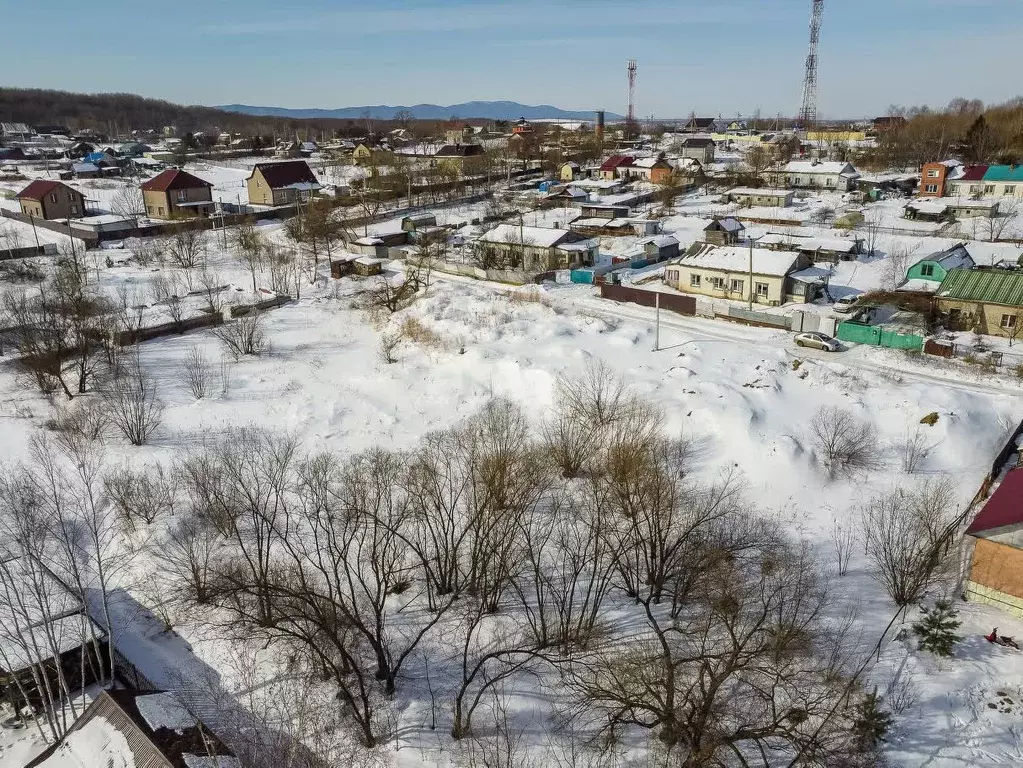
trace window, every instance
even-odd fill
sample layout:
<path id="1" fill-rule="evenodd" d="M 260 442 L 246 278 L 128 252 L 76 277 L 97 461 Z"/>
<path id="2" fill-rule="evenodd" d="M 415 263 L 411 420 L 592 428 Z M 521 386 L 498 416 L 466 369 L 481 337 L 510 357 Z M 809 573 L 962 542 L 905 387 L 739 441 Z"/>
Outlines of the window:
<path id="1" fill-rule="evenodd" d="M 834 186 L 835 182 L 833 178 L 828 178 L 826 181 L 827 186 Z"/>
<path id="2" fill-rule="evenodd" d="M 1004 195 L 1015 195 L 1015 185 L 1006 185 L 1004 188 Z"/>
<path id="3" fill-rule="evenodd" d="M 55 203 L 57 203 L 57 194 L 55 193 L 51 193 L 49 197 L 50 202 Z"/>
<path id="4" fill-rule="evenodd" d="M 711 283 L 712 287 L 719 290 L 723 289 L 724 283 L 724 279 L 720 277 L 711 277 Z"/>
<path id="5" fill-rule="evenodd" d="M 177 192 L 177 202 L 187 202 L 188 197 L 187 190 L 182 189 Z"/>
<path id="6" fill-rule="evenodd" d="M 798 177 L 796 177 L 793 182 L 794 185 L 800 185 L 801 181 L 802 180 Z"/>
<path id="7" fill-rule="evenodd" d="M 757 297 L 767 298 L 769 290 L 769 284 L 761 282 L 755 282 L 755 293 Z"/>
<path id="8" fill-rule="evenodd" d="M 928 178 L 939 178 L 939 171 L 936 169 L 930 169 L 932 170 L 928 170 L 927 175 Z"/>
<path id="9" fill-rule="evenodd" d="M 161 217 L 164 213 L 164 209 L 163 207 L 159 207 L 158 210 L 158 215 L 161 215 Z"/>
<path id="10" fill-rule="evenodd" d="M 1014 330 L 1017 325 L 1017 315 L 1011 315 L 1007 314 L 1002 316 L 1001 321 L 1001 328 L 1007 330 Z"/>
<path id="11" fill-rule="evenodd" d="M 78 206 L 72 204 L 69 209 L 71 215 L 78 215 Z"/>
<path id="12" fill-rule="evenodd" d="M 995 191 L 995 186 L 993 185 L 985 185 L 984 189 L 984 193 L 987 194 L 993 194 Z"/>
<path id="13" fill-rule="evenodd" d="M 970 193 L 977 193 L 980 189 L 978 185 L 971 185 L 969 189 Z"/>
<path id="14" fill-rule="evenodd" d="M 690 285 L 693 287 L 701 287 L 701 274 L 692 273 L 690 276 Z"/>
<path id="15" fill-rule="evenodd" d="M 956 195 L 960 195 L 961 193 L 961 186 L 959 185 L 953 185 L 951 189 L 951 194 L 955 196 Z"/>
<path id="16" fill-rule="evenodd" d="M 740 279 L 736 279 L 732 278 L 730 282 L 730 291 L 737 293 L 742 293 L 744 288 L 744 281 Z"/>
<path id="17" fill-rule="evenodd" d="M 934 277 L 934 264 L 922 264 L 920 270 L 921 276 L 926 277 Z"/>
<path id="18" fill-rule="evenodd" d="M 926 184 L 925 191 L 929 193 L 936 193 L 938 190 L 938 186 L 935 184 Z"/>

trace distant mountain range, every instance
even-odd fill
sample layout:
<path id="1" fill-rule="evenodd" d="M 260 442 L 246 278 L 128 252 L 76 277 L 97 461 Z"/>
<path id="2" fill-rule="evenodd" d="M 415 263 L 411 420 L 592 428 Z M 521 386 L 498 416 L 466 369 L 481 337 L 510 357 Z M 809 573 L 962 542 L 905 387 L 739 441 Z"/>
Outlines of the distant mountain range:
<path id="1" fill-rule="evenodd" d="M 248 115 L 296 119 L 361 119 L 368 113 L 372 119 L 393 120 L 398 112 L 410 112 L 414 118 L 421 120 L 446 120 L 453 117 L 464 119 L 515 120 L 522 118 L 529 120 L 595 120 L 595 111 L 568 111 L 549 105 L 528 105 L 507 101 L 473 101 L 452 105 L 419 104 L 411 106 L 391 106 L 383 105 L 352 107 L 333 109 L 293 109 L 235 104 L 219 106 L 215 109 Z M 606 116 L 608 121 L 625 119 L 620 115 L 608 112 Z"/>

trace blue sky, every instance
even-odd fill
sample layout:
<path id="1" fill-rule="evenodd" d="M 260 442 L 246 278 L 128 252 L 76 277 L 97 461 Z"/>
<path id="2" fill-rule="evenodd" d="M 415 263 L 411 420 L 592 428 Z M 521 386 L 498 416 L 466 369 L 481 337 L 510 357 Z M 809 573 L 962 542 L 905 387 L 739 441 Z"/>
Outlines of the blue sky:
<path id="1" fill-rule="evenodd" d="M 161 5 L 124 0 L 5 2 L 0 12 L 4 32 L 0 53 L 0 82 L 12 86 L 33 86 L 90 92 L 125 91 L 187 103 L 241 103 L 295 107 L 337 107 L 370 104 L 453 103 L 476 99 L 550 103 L 564 108 L 624 111 L 627 97 L 625 63 L 629 57 L 638 59 L 637 113 L 642 116 L 677 117 L 695 112 L 711 114 L 793 113 L 798 108 L 811 0 L 388 0 L 179 0 Z M 890 103 L 943 105 L 957 95 L 997 102 L 1021 94 L 1019 49 L 1023 36 L 1023 0 L 827 0 L 820 49 L 821 114 L 832 118 L 882 114 Z"/>

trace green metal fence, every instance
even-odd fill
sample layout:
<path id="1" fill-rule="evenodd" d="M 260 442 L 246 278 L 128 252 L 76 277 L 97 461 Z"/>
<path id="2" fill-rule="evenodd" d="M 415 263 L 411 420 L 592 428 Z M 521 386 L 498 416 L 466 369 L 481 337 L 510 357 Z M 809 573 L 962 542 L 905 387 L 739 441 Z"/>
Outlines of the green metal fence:
<path id="1" fill-rule="evenodd" d="M 923 350 L 923 337 L 913 334 L 902 334 L 887 330 L 880 326 L 873 326 L 849 321 L 839 324 L 837 332 L 837 338 L 844 341 L 896 349 Z"/>

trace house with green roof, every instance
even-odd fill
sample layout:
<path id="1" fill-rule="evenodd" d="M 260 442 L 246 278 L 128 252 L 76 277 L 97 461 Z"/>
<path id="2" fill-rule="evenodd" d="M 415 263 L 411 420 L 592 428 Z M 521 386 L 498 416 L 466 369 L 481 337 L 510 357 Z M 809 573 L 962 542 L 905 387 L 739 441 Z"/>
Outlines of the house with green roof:
<path id="1" fill-rule="evenodd" d="M 945 327 L 955 330 L 972 330 L 978 333 L 1014 338 L 1023 330 L 1023 269 L 990 268 L 986 269 L 951 269 L 934 294 L 938 309 L 945 317 Z"/>
<path id="2" fill-rule="evenodd" d="M 1012 197 L 1023 200 L 1023 166 L 1013 164 L 1013 165 L 990 165 L 982 178 L 983 194 L 987 196 Z"/>

